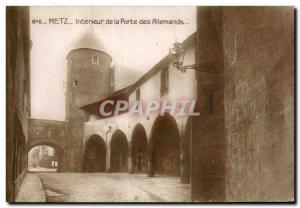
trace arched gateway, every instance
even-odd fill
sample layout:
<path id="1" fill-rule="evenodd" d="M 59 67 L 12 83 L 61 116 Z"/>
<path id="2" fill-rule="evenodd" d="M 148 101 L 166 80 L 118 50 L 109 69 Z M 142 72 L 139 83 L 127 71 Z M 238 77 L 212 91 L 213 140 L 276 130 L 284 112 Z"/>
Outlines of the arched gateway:
<path id="1" fill-rule="evenodd" d="M 59 121 L 40 119 L 30 118 L 29 120 L 29 124 L 27 154 L 29 160 L 30 154 L 29 156 L 30 151 L 36 147 L 41 146 L 40 150 L 35 152 L 40 152 L 40 157 L 43 151 L 44 155 L 42 160 L 43 166 L 52 168 L 53 166 L 59 171 L 64 171 L 65 169 L 65 122 Z M 46 156 L 45 153 L 46 150 L 48 150 L 49 155 Z M 28 163 L 28 168 L 32 165 Z M 42 145 L 45 149 L 43 150 Z M 36 158 L 37 160 L 37 155 Z"/>
<path id="2" fill-rule="evenodd" d="M 110 158 L 111 172 L 124 172 L 128 171 L 128 144 L 126 136 L 121 130 L 117 130 L 113 133 L 112 138 L 112 139 L 110 143 L 111 154 Z"/>
<path id="3" fill-rule="evenodd" d="M 146 172 L 147 170 L 147 139 L 146 132 L 144 128 L 141 124 L 137 124 L 133 130 L 132 136 L 131 151 L 131 155 L 133 168 L 133 172 Z"/>
<path id="4" fill-rule="evenodd" d="M 64 159 L 63 161 L 64 154 L 63 150 L 60 146 L 50 142 L 40 142 L 31 146 L 28 150 L 28 171 L 31 172 L 49 171 L 50 172 L 57 171 L 62 171 L 63 167 Z"/>
<path id="5" fill-rule="evenodd" d="M 106 149 L 104 140 L 98 135 L 92 135 L 85 144 L 84 146 L 83 163 L 83 172 L 105 172 L 106 168 Z"/>
<path id="6" fill-rule="evenodd" d="M 165 116 L 158 116 L 156 119 L 152 128 L 150 141 L 149 146 L 149 176 L 153 176 L 156 174 L 179 176 L 180 174 L 180 135 L 178 127 L 176 122 L 174 118 L 168 114 L 163 115 Z"/>

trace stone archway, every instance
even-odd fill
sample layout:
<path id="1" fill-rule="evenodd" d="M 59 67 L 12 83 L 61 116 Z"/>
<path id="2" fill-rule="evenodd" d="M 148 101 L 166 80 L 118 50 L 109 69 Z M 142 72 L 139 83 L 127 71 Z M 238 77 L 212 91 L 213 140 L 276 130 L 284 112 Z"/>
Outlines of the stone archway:
<path id="1" fill-rule="evenodd" d="M 112 139 L 110 143 L 110 148 L 111 152 L 110 161 L 111 172 L 127 172 L 128 170 L 128 142 L 125 134 L 120 130 L 117 130 L 113 133 L 112 138 Z"/>
<path id="2" fill-rule="evenodd" d="M 59 172 L 63 170 L 64 164 L 64 159 L 63 161 L 64 156 L 64 152 L 62 148 L 60 146 L 53 143 L 47 142 L 38 142 L 40 143 L 35 143 L 29 147 L 27 152 L 28 162 L 27 166 L 29 167 L 31 165 L 30 162 L 31 162 L 29 156 L 30 158 L 30 155 L 31 151 L 37 147 L 49 147 L 52 149 L 54 149 L 54 152 L 45 158 L 43 160 L 43 166 L 49 166 L 49 170 L 52 168 L 56 169 L 57 172 Z M 40 170 L 36 170 L 37 173 Z M 28 169 L 29 171 L 31 170 L 29 169 Z M 41 154 L 43 154 L 42 152 Z"/>
<path id="3" fill-rule="evenodd" d="M 83 172 L 105 172 L 106 168 L 106 148 L 105 143 L 102 137 L 98 135 L 92 135 L 87 141 L 84 146 L 83 161 Z"/>
<path id="4" fill-rule="evenodd" d="M 146 172 L 147 170 L 147 137 L 146 132 L 142 124 L 137 124 L 133 130 L 132 136 L 131 151 L 132 164 L 133 172 Z"/>
<path id="5" fill-rule="evenodd" d="M 151 132 L 151 136 L 149 146 L 149 168 L 148 172 L 149 176 L 153 176 L 156 174 L 179 176 L 180 174 L 180 134 L 175 119 L 169 114 L 167 113 L 163 116 L 158 116 L 155 121 L 152 128 Z"/>

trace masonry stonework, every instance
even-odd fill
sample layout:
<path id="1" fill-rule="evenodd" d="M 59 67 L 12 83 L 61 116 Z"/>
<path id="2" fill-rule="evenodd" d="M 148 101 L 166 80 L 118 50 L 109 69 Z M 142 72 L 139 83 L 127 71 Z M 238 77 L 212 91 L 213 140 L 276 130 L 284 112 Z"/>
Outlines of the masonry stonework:
<path id="1" fill-rule="evenodd" d="M 191 144 L 192 150 L 191 186 L 192 190 L 192 200 L 197 201 L 225 201 L 225 167 L 226 157 L 224 119 L 225 119 L 224 110 L 224 82 L 223 59 L 222 34 L 222 9 L 214 7 L 198 7 L 197 18 L 197 37 L 196 42 L 197 46 L 196 57 L 196 61 L 203 63 L 201 70 L 205 70 L 209 72 L 198 72 L 197 76 L 198 82 L 198 107 L 201 113 L 199 117 L 192 118 L 191 127 L 192 140 Z"/>
<path id="2" fill-rule="evenodd" d="M 6 81 L 6 159 L 6 199 L 9 203 L 14 201 L 27 170 L 27 154 L 28 132 L 28 119 L 31 113 L 30 98 L 30 51 L 31 47 L 30 32 L 30 14 L 29 7 L 21 7 L 9 6 L 6 10 Z"/>
<path id="3" fill-rule="evenodd" d="M 55 121 L 51 120 L 37 119 L 29 118 L 28 145 L 28 153 L 34 147 L 41 145 L 45 145 L 53 147 L 58 157 L 59 164 L 58 169 L 58 171 L 66 171 L 65 167 L 68 162 L 69 161 L 65 161 L 66 157 L 65 158 L 66 152 L 66 145 L 65 140 L 66 142 L 66 136 L 65 132 L 66 130 L 66 126 L 64 121 Z"/>
<path id="4" fill-rule="evenodd" d="M 192 200 L 205 201 L 294 201 L 294 72 L 294 9 L 290 7 L 198 7 L 197 61 L 211 62 L 218 74 L 198 73 L 198 94 L 204 105 L 200 105 L 202 113 L 198 121 L 194 122 L 194 134 L 192 148 Z M 210 92 L 214 95 L 210 101 Z"/>
<path id="5" fill-rule="evenodd" d="M 225 86 L 224 90 L 225 128 L 226 132 L 225 136 L 227 145 L 227 166 L 226 197 L 228 201 L 292 201 L 294 194 L 293 190 L 294 178 L 294 50 L 294 9 L 290 7 L 283 7 L 279 8 L 273 7 L 257 8 L 253 7 L 243 8 L 223 8 L 223 14 L 224 80 Z"/>

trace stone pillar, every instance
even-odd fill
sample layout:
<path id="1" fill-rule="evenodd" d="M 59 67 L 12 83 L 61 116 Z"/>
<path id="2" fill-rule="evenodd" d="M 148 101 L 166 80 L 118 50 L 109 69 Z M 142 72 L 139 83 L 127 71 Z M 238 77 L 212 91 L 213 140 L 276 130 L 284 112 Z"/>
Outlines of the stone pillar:
<path id="1" fill-rule="evenodd" d="M 133 174 L 134 170 L 133 169 L 133 151 L 132 153 L 133 149 L 132 146 L 132 142 L 129 142 L 129 149 L 128 164 L 128 172 L 129 174 Z"/>
<path id="2" fill-rule="evenodd" d="M 188 158 L 187 154 L 188 154 L 186 150 L 182 146 L 182 149 L 180 153 L 180 172 L 181 182 L 184 183 L 188 183 L 190 182 L 189 169 Z"/>
<path id="3" fill-rule="evenodd" d="M 203 104 L 201 111 L 201 115 L 193 118 L 192 154 L 191 190 L 192 201 L 208 202 L 209 201 L 225 201 L 225 172 L 226 156 L 224 118 L 224 75 L 223 56 L 222 7 L 197 7 L 197 14 L 196 62 L 202 62 L 201 69 L 212 73 L 202 72 L 197 72 L 197 92 L 199 102 Z"/>
<path id="4" fill-rule="evenodd" d="M 129 174 L 133 174 L 134 173 L 133 169 L 132 158 L 130 155 L 128 158 L 128 170 Z"/>
<path id="5" fill-rule="evenodd" d="M 148 160 L 148 177 L 154 177 L 155 175 L 153 164 L 153 161 L 152 160 Z"/>
<path id="6" fill-rule="evenodd" d="M 153 156 L 153 147 L 152 145 L 148 145 L 150 146 L 148 154 L 148 158 L 147 162 L 148 168 L 148 177 L 153 177 L 155 176 L 155 172 L 153 164 L 154 157 Z"/>
<path id="7" fill-rule="evenodd" d="M 105 140 L 106 156 L 106 171 L 107 173 L 111 172 L 111 163 L 110 165 L 111 158 L 110 160 L 111 155 L 110 146 L 108 142 L 108 134 L 106 134 L 105 137 L 106 137 Z"/>
<path id="8" fill-rule="evenodd" d="M 181 172 L 180 174 L 182 183 L 190 183 L 190 143 L 192 135 L 191 126 L 192 126 L 191 122 L 193 117 L 189 117 L 187 121 L 185 127 L 185 128 L 181 137 L 180 148 L 180 168 Z"/>

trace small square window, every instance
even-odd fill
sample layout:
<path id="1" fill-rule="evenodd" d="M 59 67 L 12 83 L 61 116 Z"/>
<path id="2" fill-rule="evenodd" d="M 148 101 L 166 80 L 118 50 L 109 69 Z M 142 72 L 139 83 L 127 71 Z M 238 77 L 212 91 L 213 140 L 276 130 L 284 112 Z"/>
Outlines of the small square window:
<path id="1" fill-rule="evenodd" d="M 98 57 L 96 56 L 92 56 L 92 64 L 98 64 Z"/>
<path id="2" fill-rule="evenodd" d="M 76 87 L 78 86 L 78 81 L 76 79 L 73 84 L 75 88 Z"/>

